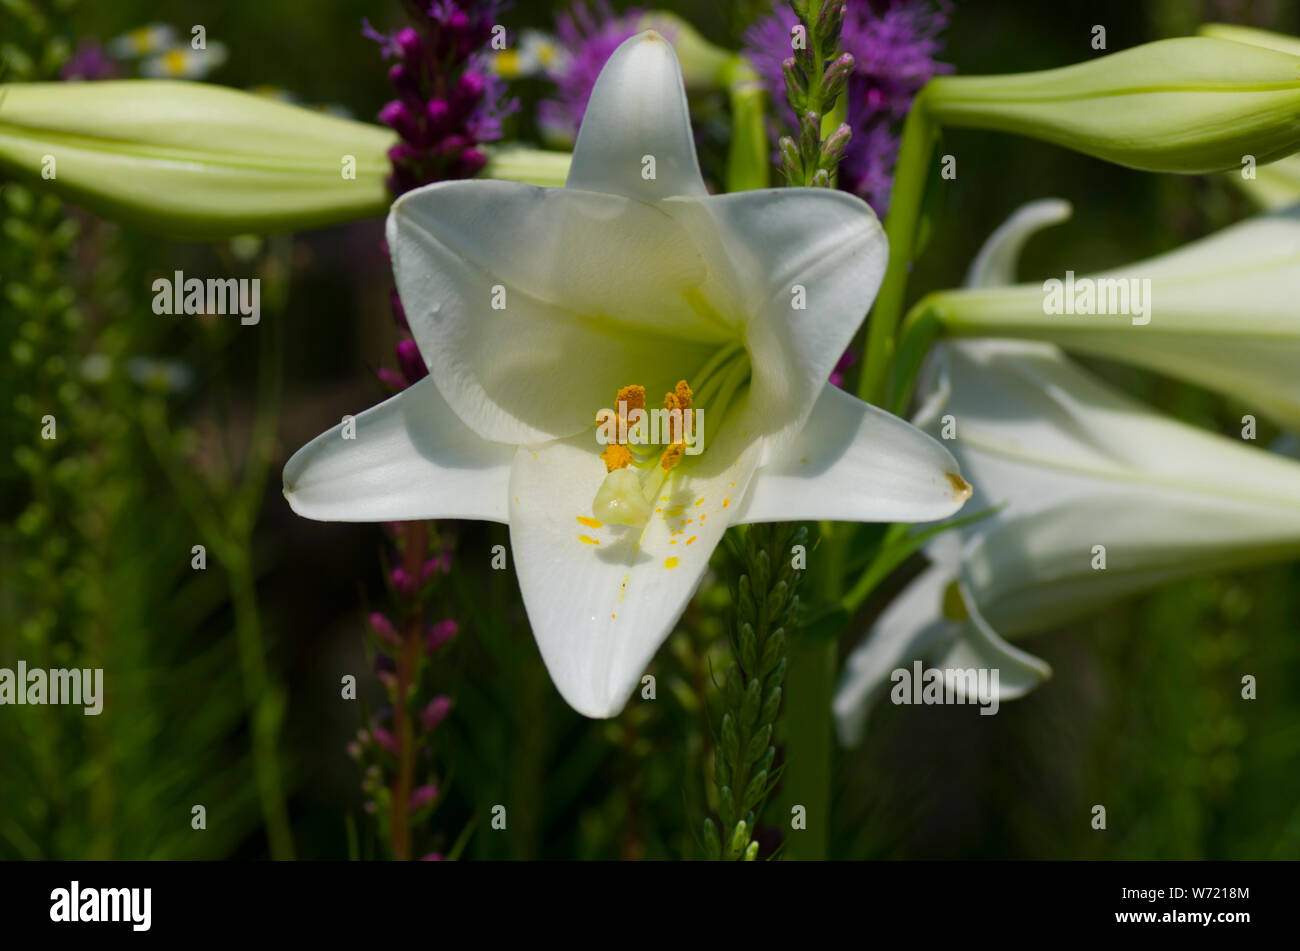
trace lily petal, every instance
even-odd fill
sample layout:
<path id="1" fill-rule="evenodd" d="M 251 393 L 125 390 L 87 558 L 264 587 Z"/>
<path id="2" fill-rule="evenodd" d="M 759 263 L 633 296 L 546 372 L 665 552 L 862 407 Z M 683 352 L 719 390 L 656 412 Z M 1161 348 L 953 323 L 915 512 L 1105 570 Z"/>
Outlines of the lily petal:
<path id="1" fill-rule="evenodd" d="M 679 222 L 651 206 L 610 195 L 483 180 L 437 184 L 408 193 L 395 203 L 386 229 L 399 292 L 413 333 L 436 384 L 461 419 L 484 438 L 517 444 L 543 442 L 591 427 L 596 411 L 609 405 L 619 387 L 635 382 L 662 393 L 704 362 L 721 341 L 738 338 L 737 326 L 703 302 L 719 293 L 709 288 L 710 273 L 694 241 Z"/>
<path id="2" fill-rule="evenodd" d="M 305 445 L 293 455 L 283 470 L 284 494 L 294 511 L 301 516 L 326 521 L 387 521 L 452 517 L 506 522 L 509 469 L 514 447 L 482 440 L 456 417 L 428 376 L 401 393 L 355 417 L 355 438 L 344 438 L 342 422 Z"/>
<path id="3" fill-rule="evenodd" d="M 721 429 L 706 453 L 682 465 L 682 475 L 674 474 L 655 501 L 655 511 L 644 529 L 602 526 L 592 518 L 592 500 L 606 473 L 589 434 L 517 451 L 510 482 L 511 547 L 522 594 L 542 657 L 559 692 L 579 713 L 596 718 L 612 717 L 620 711 L 659 646 L 668 636 L 704 575 L 710 556 L 730 522 L 728 516 L 747 486 L 760 454 L 760 443 L 739 438 L 746 424 L 742 415 Z"/>
<path id="4" fill-rule="evenodd" d="M 615 194 L 651 203 L 675 195 L 706 195 L 706 190 L 700 173 L 680 66 L 671 44 L 655 30 L 647 30 L 621 43 L 603 68 L 592 91 L 575 146 L 566 187 Z"/>
<path id="5" fill-rule="evenodd" d="M 858 399 L 836 387 L 826 385 L 806 425 L 790 448 L 759 470 L 737 518 L 738 523 L 803 520 L 914 522 L 941 520 L 959 510 L 970 492 L 953 457 L 937 440 L 903 420 Z"/>
<path id="6" fill-rule="evenodd" d="M 954 448 L 977 491 L 976 506 L 1007 502 L 1005 507 L 980 523 L 965 556 L 966 576 L 988 621 L 1010 637 L 1079 615 L 1103 602 L 1202 571 L 1271 561 L 1300 550 L 1300 467 L 1290 460 L 1161 416 L 1091 376 L 1050 345 L 992 340 L 943 344 L 940 350 L 953 399 L 946 409 L 959 421 Z M 1107 548 L 1107 570 L 1092 570 L 1093 545 Z"/>
<path id="7" fill-rule="evenodd" d="M 832 703 L 838 734 L 844 746 L 855 746 L 861 741 L 870 711 L 890 680 L 892 671 L 932 652 L 954 635 L 959 623 L 942 615 L 941 607 L 945 591 L 952 580 L 951 570 L 945 565 L 933 565 L 915 578 L 884 611 L 868 633 L 862 644 L 851 652 L 847 658 Z"/>
<path id="8" fill-rule="evenodd" d="M 1051 677 L 1051 667 L 1044 661 L 1008 643 L 992 627 L 979 610 L 965 583 L 961 581 L 959 588 L 968 617 L 951 647 L 935 665 L 941 669 L 984 669 L 998 672 L 997 691 L 996 697 L 1000 701 L 1020 698 Z M 957 694 L 963 694 L 962 681 L 957 680 Z"/>
<path id="9" fill-rule="evenodd" d="M 776 455 L 799 432 L 834 367 L 862 321 L 883 279 L 889 248 L 884 232 L 871 207 L 856 197 L 833 189 L 759 189 L 712 197 L 705 201 L 682 199 L 664 203 L 680 218 L 698 222 L 692 233 L 713 238 L 715 243 L 701 245 L 716 270 L 728 270 L 744 304 L 746 343 L 753 358 L 753 396 L 755 413 L 768 422 L 768 456 Z M 709 228 L 701 219 L 713 219 Z"/>
<path id="10" fill-rule="evenodd" d="M 955 580 L 956 564 L 941 560 L 918 575 L 884 611 L 858 647 L 847 658 L 832 704 L 838 734 L 844 746 L 856 746 L 863 738 L 870 711 L 888 687 L 894 671 L 936 656 L 931 666 L 941 670 L 972 669 L 998 670 L 997 701 L 1021 698 L 1052 675 L 1048 663 L 1004 641 L 982 616 L 965 582 Z M 949 617 L 945 612 L 945 602 L 956 582 L 965 618 Z M 963 679 L 953 680 L 955 693 L 964 699 Z"/>
<path id="11" fill-rule="evenodd" d="M 1017 266 L 1021 252 L 1028 239 L 1044 228 L 1067 221 L 1072 215 L 1072 205 L 1063 199 L 1041 199 L 1021 206 L 987 238 L 969 268 L 964 286 L 972 288 L 1005 286 L 1015 284 Z"/>

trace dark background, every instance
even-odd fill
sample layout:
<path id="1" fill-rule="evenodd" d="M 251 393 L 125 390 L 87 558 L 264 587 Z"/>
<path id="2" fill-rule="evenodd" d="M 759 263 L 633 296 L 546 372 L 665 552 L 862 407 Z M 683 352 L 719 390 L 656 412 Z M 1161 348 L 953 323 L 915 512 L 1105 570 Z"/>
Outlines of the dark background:
<path id="1" fill-rule="evenodd" d="M 231 243 L 177 244 L 36 200 L 24 206 L 15 187 L 0 198 L 6 238 L 0 275 L 42 292 L 38 305 L 5 294 L 3 332 L 13 360 L 0 385 L 6 419 L 0 473 L 0 664 L 105 666 L 110 698 L 101 718 L 60 707 L 0 708 L 0 858 L 255 858 L 267 855 L 236 629 L 252 617 L 268 656 L 265 675 L 285 709 L 275 748 L 299 858 L 366 858 L 383 854 L 345 746 L 362 724 L 361 704 L 339 700 L 339 677 L 355 673 L 372 708 L 383 703 L 365 642 L 365 614 L 385 604 L 381 527 L 314 523 L 294 517 L 279 493 L 279 468 L 298 445 L 384 396 L 372 368 L 393 365 L 388 273 L 378 219 L 265 243 L 247 261 Z M 1286 566 L 1191 580 L 1024 642 L 1054 667 L 1054 680 L 987 719 L 964 707 L 882 707 L 863 748 L 837 755 L 832 853 L 835 858 L 1300 858 L 1300 569 Z M 435 746 L 441 802 L 418 830 L 426 851 L 451 852 L 464 832 L 464 856 L 477 859 L 691 857 L 704 807 L 708 668 L 721 669 L 724 589 L 710 582 L 658 659 L 659 703 L 632 703 L 620 719 L 594 723 L 571 712 L 550 685 L 525 621 L 512 573 L 489 570 L 490 546 L 507 542 L 504 526 L 445 523 L 456 565 L 438 592 L 462 633 L 438 658 L 434 682 L 457 703 Z M 958 285 L 982 239 L 1022 202 L 1053 195 L 1073 201 L 1075 219 L 1028 244 L 1021 276 L 1109 267 L 1169 249 L 1250 213 L 1222 180 L 1142 174 L 1016 137 L 950 132 L 941 148 L 958 156 L 958 180 L 946 184 L 933 238 L 911 281 L 912 293 Z M 368 122 L 389 96 L 377 47 L 359 33 L 362 16 L 384 30 L 403 22 L 398 3 L 278 0 L 220 3 L 126 1 L 58 7 L 51 29 L 71 39 L 108 39 L 142 23 L 202 24 L 231 54 L 210 80 L 239 87 L 277 85 L 309 104 L 338 104 Z M 969 74 L 1041 69 L 1089 58 L 1092 25 L 1105 24 L 1110 50 L 1193 32 L 1199 22 L 1228 20 L 1300 34 L 1300 10 L 1293 3 L 1167 3 L 959 3 L 946 33 L 946 60 Z M 159 318 L 150 311 L 152 275 L 217 267 L 250 274 L 253 260 L 273 263 L 289 292 L 281 313 L 266 304 L 259 328 Z M 1229 400 L 1136 370 L 1097 366 L 1111 380 L 1184 419 L 1231 433 L 1242 413 Z M 90 355 L 108 355 L 116 367 L 141 354 L 183 362 L 194 379 L 181 393 L 141 387 L 118 374 L 96 385 L 74 373 Z M 228 526 L 243 505 L 256 515 L 241 557 L 255 597 L 211 550 L 206 572 L 190 570 L 190 546 L 205 541 L 197 510 Z M 255 421 L 269 413 L 256 385 L 266 361 L 278 361 L 283 384 L 266 482 L 242 488 Z M 735 49 L 744 11 L 735 5 L 670 3 L 716 44 Z M 19 421 L 47 404 L 60 406 L 61 446 L 36 458 Z M 514 88 L 526 105 L 507 137 L 535 138 L 530 107 L 549 90 L 541 79 Z M 550 25 L 552 4 L 525 1 L 504 17 L 508 28 Z M 509 831 L 493 832 L 486 823 L 493 804 L 509 805 Z M 1242 675 L 1257 676 L 1259 700 L 1240 700 Z M 1108 830 L 1090 828 L 1092 805 L 1107 806 Z M 208 829 L 189 828 L 193 804 L 206 805 Z M 0 26 L 0 43 L 23 43 L 23 31 Z"/>

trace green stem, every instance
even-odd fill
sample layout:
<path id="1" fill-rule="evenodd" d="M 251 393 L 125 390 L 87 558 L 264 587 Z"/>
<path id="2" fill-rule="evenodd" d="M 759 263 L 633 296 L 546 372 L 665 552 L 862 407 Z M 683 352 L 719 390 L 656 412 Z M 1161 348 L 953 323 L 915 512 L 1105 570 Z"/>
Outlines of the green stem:
<path id="1" fill-rule="evenodd" d="M 858 395 L 866 401 L 879 406 L 886 399 L 889 370 L 894 357 L 895 338 L 902 313 L 912 256 L 916 244 L 921 208 L 931 160 L 938 134 L 937 127 L 928 114 L 925 89 L 917 96 L 905 123 L 893 187 L 890 210 L 886 220 L 886 233 L 889 243 L 889 259 L 884 279 L 869 322 L 863 374 L 859 382 Z"/>
<path id="2" fill-rule="evenodd" d="M 725 173 L 726 192 L 730 192 L 766 188 L 771 184 L 770 151 L 765 123 L 766 94 L 759 77 L 751 64 L 742 56 L 736 53 L 723 68 L 723 80 L 727 84 L 732 122 L 732 132 Z"/>
<path id="3" fill-rule="evenodd" d="M 787 824 L 785 856 L 798 860 L 823 860 L 827 857 L 830 827 L 832 734 L 831 705 L 836 672 L 837 648 L 835 640 L 816 636 L 812 630 L 804 630 L 790 641 L 786 681 L 785 730 L 787 739 L 783 772 L 783 798 L 786 808 L 781 820 L 783 824 L 794 822 L 793 807 L 802 807 L 805 828 L 799 829 Z"/>
<path id="4" fill-rule="evenodd" d="M 257 600 L 254 574 L 247 545 L 231 544 L 223 559 L 228 573 L 235 618 L 236 638 L 246 701 L 248 706 L 254 771 L 271 857 L 278 861 L 294 859 L 294 848 L 276 747 L 283 709 L 283 699 L 279 691 L 272 687 L 267 671 Z"/>

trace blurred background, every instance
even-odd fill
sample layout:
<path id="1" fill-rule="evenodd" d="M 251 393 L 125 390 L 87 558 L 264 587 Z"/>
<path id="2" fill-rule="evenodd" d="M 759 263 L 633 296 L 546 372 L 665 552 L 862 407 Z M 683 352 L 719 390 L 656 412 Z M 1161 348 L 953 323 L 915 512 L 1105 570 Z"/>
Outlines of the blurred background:
<path id="1" fill-rule="evenodd" d="M 58 706 L 0 707 L 0 858 L 384 858 L 387 842 L 366 780 L 383 743 L 356 735 L 383 717 L 385 664 L 367 616 L 390 605 L 393 540 L 385 526 L 312 523 L 292 515 L 279 490 L 282 463 L 309 438 L 388 395 L 375 370 L 394 366 L 390 281 L 379 219 L 290 236 L 188 244 L 116 226 L 14 182 L 0 191 L 0 324 L 6 356 L 0 400 L 0 667 L 104 667 L 104 715 Z M 1056 671 L 1044 688 L 984 719 L 971 707 L 879 707 L 863 747 L 836 753 L 833 858 L 1300 859 L 1300 565 L 1186 581 L 1024 643 Z M 456 636 L 431 656 L 420 690 L 453 704 L 431 735 L 420 769 L 437 794 L 414 815 L 417 855 L 494 859 L 697 858 L 710 744 L 710 670 L 724 670 L 726 588 L 710 579 L 657 659 L 658 703 L 633 702 L 617 720 L 593 723 L 570 711 L 550 685 L 524 616 L 513 572 L 491 570 L 492 546 L 509 542 L 504 525 L 439 522 L 430 621 L 456 621 Z M 943 189 L 935 234 L 910 283 L 913 293 L 958 285 L 982 240 L 1022 202 L 1055 195 L 1072 201 L 1076 217 L 1028 244 L 1021 277 L 1112 267 L 1181 245 L 1247 215 L 1251 208 L 1221 179 L 1148 175 L 1012 136 L 960 131 L 944 139 L 960 171 Z M 390 94 L 378 45 L 362 34 L 363 17 L 384 33 L 405 22 L 399 2 L 214 2 L 14 3 L 0 2 L 4 80 L 59 78 L 66 54 L 87 57 L 142 25 L 170 24 L 183 39 L 197 23 L 225 50 L 206 79 L 373 121 Z M 1034 70 L 1089 58 L 1093 24 L 1105 25 L 1110 50 L 1193 32 L 1201 21 L 1234 22 L 1300 35 L 1296 3 L 1101 0 L 1085 4 L 963 3 L 951 5 L 940 58 L 965 74 Z M 154 315 L 151 281 L 174 272 L 262 278 L 262 323 Z M 1093 364 L 1107 379 L 1180 418 L 1236 436 L 1244 408 L 1194 387 L 1134 370 Z M 762 3 L 666 1 L 716 45 L 735 50 Z M 522 109 L 507 121 L 505 139 L 539 142 L 536 105 L 555 91 L 543 76 L 510 81 Z M 724 99 L 694 101 L 706 175 L 718 176 L 725 145 Z M 508 30 L 551 30 L 566 5 L 529 0 L 502 15 Z M 901 579 L 869 604 L 841 644 L 846 653 Z M 141 75 L 141 59 L 105 57 L 117 76 Z M 58 440 L 36 438 L 44 414 L 57 416 Z M 1258 700 L 1239 700 L 1242 675 L 1258 678 Z M 1091 829 L 1092 805 L 1107 806 L 1109 830 Z M 491 829 L 493 806 L 507 806 L 508 830 Z M 359 699 L 341 697 L 344 676 L 356 676 Z M 193 806 L 205 806 L 206 829 L 192 828 Z M 193 545 L 204 545 L 207 567 L 195 569 Z M 1261 445 L 1278 435 L 1260 422 Z"/>

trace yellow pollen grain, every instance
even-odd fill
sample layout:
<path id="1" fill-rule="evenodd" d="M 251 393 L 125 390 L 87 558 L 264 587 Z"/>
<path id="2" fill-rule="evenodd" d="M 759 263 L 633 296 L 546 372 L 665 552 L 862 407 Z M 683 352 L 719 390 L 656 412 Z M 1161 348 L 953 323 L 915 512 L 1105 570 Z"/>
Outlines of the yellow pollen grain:
<path id="1" fill-rule="evenodd" d="M 620 444 L 610 444 L 600 456 L 607 468 L 607 473 L 629 466 L 633 460 L 632 452 L 625 446 Z"/>
<path id="2" fill-rule="evenodd" d="M 688 545 L 692 543 L 696 540 L 698 536 L 691 536 L 686 542 L 687 546 Z"/>
<path id="3" fill-rule="evenodd" d="M 672 569 L 676 567 L 679 562 L 679 558 L 675 557 L 670 557 L 665 560 L 665 567 L 668 569 Z"/>
<path id="4" fill-rule="evenodd" d="M 581 542 L 591 545 L 598 545 L 600 544 L 599 540 L 594 539 L 586 535 L 579 535 L 578 538 Z"/>
<path id="5" fill-rule="evenodd" d="M 730 499 L 729 498 L 725 498 L 723 502 L 723 508 L 725 508 L 729 506 Z"/>
<path id="6" fill-rule="evenodd" d="M 594 518 L 586 516 L 576 516 L 576 520 L 580 523 L 590 528 L 597 529 L 602 527 L 603 523 Z"/>
<path id="7" fill-rule="evenodd" d="M 645 390 L 643 386 L 637 385 L 629 385 L 621 388 L 618 392 L 615 403 L 616 410 L 622 410 L 622 404 L 626 404 L 627 413 L 637 409 L 645 409 Z"/>
<path id="8" fill-rule="evenodd" d="M 680 442 L 669 446 L 663 453 L 661 457 L 660 464 L 661 468 L 666 472 L 670 471 L 679 463 L 685 452 L 685 444 Z"/>
<path id="9" fill-rule="evenodd" d="M 705 498 L 702 497 L 693 504 L 697 507 L 705 502 Z"/>

